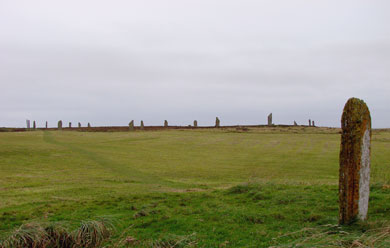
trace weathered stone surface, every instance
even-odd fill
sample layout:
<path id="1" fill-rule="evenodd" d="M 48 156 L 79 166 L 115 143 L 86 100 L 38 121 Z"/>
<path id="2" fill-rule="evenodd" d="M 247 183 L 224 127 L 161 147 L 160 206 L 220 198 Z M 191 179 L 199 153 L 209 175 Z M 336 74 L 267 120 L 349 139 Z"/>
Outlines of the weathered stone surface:
<path id="1" fill-rule="evenodd" d="M 30 129 L 30 120 L 26 120 L 26 123 L 27 129 Z"/>
<path id="2" fill-rule="evenodd" d="M 81 124 L 82 123 L 78 122 L 78 128 L 81 128 Z"/>
<path id="3" fill-rule="evenodd" d="M 313 119 L 312 124 L 312 126 L 315 127 L 315 121 Z"/>
<path id="4" fill-rule="evenodd" d="M 48 121 L 46 121 L 45 127 L 47 130 L 48 126 Z"/>
<path id="5" fill-rule="evenodd" d="M 311 120 L 312 119 L 307 120 L 309 121 L 309 126 L 311 126 L 312 125 Z"/>
<path id="6" fill-rule="evenodd" d="M 88 126 L 89 129 L 91 126 L 91 124 L 89 122 L 87 126 Z"/>
<path id="7" fill-rule="evenodd" d="M 220 127 L 220 121 L 218 117 L 216 117 L 215 127 Z"/>
<path id="8" fill-rule="evenodd" d="M 267 121 L 268 126 L 272 126 L 273 122 L 272 124 L 272 114 L 271 112 L 268 116 Z"/>
<path id="9" fill-rule="evenodd" d="M 73 127 L 72 126 L 72 123 L 70 121 L 69 123 L 69 128 Z"/>
<path id="10" fill-rule="evenodd" d="M 294 121 L 294 126 L 297 126 L 298 125 L 296 121 Z"/>
<path id="11" fill-rule="evenodd" d="M 166 119 L 164 122 L 164 127 L 168 127 L 168 121 Z"/>
<path id="12" fill-rule="evenodd" d="M 144 123 L 141 119 L 140 129 L 143 130 L 144 128 Z"/>
<path id="13" fill-rule="evenodd" d="M 371 119 L 369 110 L 364 101 L 356 98 L 350 98 L 347 102 L 344 108 L 341 121 L 342 131 L 340 157 L 339 180 L 339 224 L 348 224 L 352 222 L 356 219 L 362 220 L 366 220 L 368 207 L 369 193 L 370 167 L 371 143 Z"/>
<path id="14" fill-rule="evenodd" d="M 58 129 L 62 129 L 62 120 L 61 120 L 59 121 L 58 122 Z"/>
<path id="15" fill-rule="evenodd" d="M 129 130 L 132 131 L 134 130 L 134 120 L 132 120 L 131 122 L 130 120 L 129 126 Z"/>
<path id="16" fill-rule="evenodd" d="M 195 127 L 199 126 L 198 125 L 198 124 L 197 120 L 194 120 L 193 125 Z"/>
<path id="17" fill-rule="evenodd" d="M 36 129 L 36 121 L 33 121 L 33 129 Z"/>

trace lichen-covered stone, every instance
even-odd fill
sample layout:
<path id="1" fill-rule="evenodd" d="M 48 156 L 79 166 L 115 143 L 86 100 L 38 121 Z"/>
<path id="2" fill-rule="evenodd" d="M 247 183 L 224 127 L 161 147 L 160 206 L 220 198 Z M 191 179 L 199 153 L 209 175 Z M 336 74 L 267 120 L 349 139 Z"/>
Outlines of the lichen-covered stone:
<path id="1" fill-rule="evenodd" d="M 215 126 L 216 127 L 220 127 L 220 121 L 218 117 L 216 117 Z"/>
<path id="2" fill-rule="evenodd" d="M 132 131 L 134 130 L 134 120 L 132 120 L 131 122 L 130 120 L 129 126 L 129 130 Z"/>
<path id="3" fill-rule="evenodd" d="M 365 221 L 367 217 L 369 194 L 370 166 L 371 144 L 371 119 L 369 110 L 364 101 L 356 98 L 350 98 L 347 102 L 344 108 L 341 121 L 342 131 L 340 157 L 339 180 L 339 224 L 348 224 L 357 219 Z"/>
<path id="4" fill-rule="evenodd" d="M 166 119 L 164 122 L 164 127 L 168 127 L 168 121 Z"/>
<path id="5" fill-rule="evenodd" d="M 144 123 L 141 119 L 140 129 L 143 130 L 144 128 Z"/>
<path id="6" fill-rule="evenodd" d="M 197 120 L 194 120 L 193 125 L 195 127 L 199 126 L 198 125 L 198 124 Z"/>
<path id="7" fill-rule="evenodd" d="M 267 121 L 268 126 L 272 126 L 273 122 L 272 124 L 272 114 L 271 112 L 268 116 Z"/>
<path id="8" fill-rule="evenodd" d="M 62 129 L 62 120 L 61 120 L 59 121 L 58 122 L 58 129 Z"/>

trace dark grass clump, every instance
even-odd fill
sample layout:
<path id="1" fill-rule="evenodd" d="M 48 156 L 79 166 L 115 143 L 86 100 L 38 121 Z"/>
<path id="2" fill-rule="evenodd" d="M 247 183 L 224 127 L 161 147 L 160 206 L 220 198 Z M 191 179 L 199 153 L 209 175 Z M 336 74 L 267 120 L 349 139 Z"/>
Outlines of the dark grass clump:
<path id="1" fill-rule="evenodd" d="M 63 226 L 57 223 L 46 225 L 48 224 L 33 223 L 25 224 L 16 229 L 2 241 L 0 239 L 0 248 L 77 248 L 93 248 L 100 247 L 104 241 L 109 238 L 113 229 L 112 223 L 106 219 L 102 219 L 98 220 L 94 220 L 82 222 L 81 226 L 76 230 L 70 232 Z"/>
<path id="2" fill-rule="evenodd" d="M 104 241 L 110 237 L 110 231 L 113 227 L 112 224 L 105 219 L 98 221 L 91 220 L 93 221 L 86 221 L 82 223 L 80 228 L 73 233 L 73 237 L 76 245 L 76 247 L 83 247 L 88 248 L 99 247 Z"/>

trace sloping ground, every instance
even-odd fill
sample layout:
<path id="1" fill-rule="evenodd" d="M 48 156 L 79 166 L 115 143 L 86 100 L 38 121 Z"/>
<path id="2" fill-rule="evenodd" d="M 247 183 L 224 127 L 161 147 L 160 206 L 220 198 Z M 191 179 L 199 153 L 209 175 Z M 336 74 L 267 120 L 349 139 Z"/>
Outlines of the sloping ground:
<path id="1" fill-rule="evenodd" d="M 152 247 L 242 247 L 293 246 L 301 244 L 307 247 L 358 247 L 362 245 L 385 248 L 388 241 L 386 229 L 390 208 L 390 132 L 383 130 L 373 132 L 371 190 L 368 224 L 359 224 L 346 228 L 337 227 L 338 204 L 337 199 L 339 137 L 338 129 L 299 127 L 235 127 L 231 128 L 184 130 L 162 130 L 154 132 L 64 132 L 58 131 L 4 132 L 0 134 L 0 236 L 4 238 L 16 228 L 29 223 L 59 223 L 68 226 L 70 230 L 76 229 L 81 221 L 107 216 L 113 220 L 116 228 L 108 243 L 107 247 Z"/>

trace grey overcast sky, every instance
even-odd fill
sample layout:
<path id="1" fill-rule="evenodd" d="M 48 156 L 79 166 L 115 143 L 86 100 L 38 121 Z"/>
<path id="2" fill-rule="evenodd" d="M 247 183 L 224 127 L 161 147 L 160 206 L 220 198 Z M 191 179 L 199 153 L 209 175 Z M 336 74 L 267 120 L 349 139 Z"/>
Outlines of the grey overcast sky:
<path id="1" fill-rule="evenodd" d="M 162 125 L 165 118 L 172 125 L 189 125 L 196 118 L 200 125 L 212 125 L 217 115 L 222 125 L 239 124 L 265 124 L 267 115 L 272 112 L 276 124 L 292 124 L 295 119 L 300 124 L 307 124 L 309 118 L 314 119 L 318 125 L 339 127 L 342 108 L 349 97 L 359 97 L 366 101 L 370 109 L 374 127 L 390 127 L 390 0 L 341 1 L 331 0 L 122 0 L 69 0 L 65 1 L 41 0 L 0 0 L 0 126 L 25 126 L 25 119 L 36 120 L 41 127 L 47 119 L 50 126 L 55 126 L 59 119 L 68 122 L 97 125 L 127 125 L 132 118 L 138 124 L 141 119 L 148 125 Z"/>

